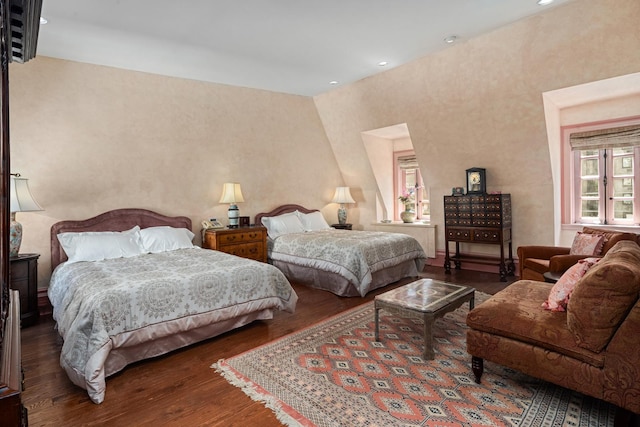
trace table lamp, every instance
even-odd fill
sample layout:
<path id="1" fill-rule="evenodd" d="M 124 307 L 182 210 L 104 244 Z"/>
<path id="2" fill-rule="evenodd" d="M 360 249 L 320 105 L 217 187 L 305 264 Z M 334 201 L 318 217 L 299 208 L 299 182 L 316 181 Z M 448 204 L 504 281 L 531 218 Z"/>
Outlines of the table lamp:
<path id="1" fill-rule="evenodd" d="M 33 197 L 30 192 L 28 185 L 28 179 L 20 177 L 20 174 L 12 174 L 10 182 L 10 209 L 11 215 L 9 243 L 10 243 L 10 257 L 17 257 L 21 245 L 22 235 L 22 225 L 16 221 L 16 212 L 42 211 L 43 210 Z"/>
<path id="2" fill-rule="evenodd" d="M 238 228 L 239 218 L 239 211 L 238 207 L 235 203 L 245 202 L 241 191 L 241 187 L 239 183 L 224 183 L 222 195 L 220 199 L 219 203 L 229 203 L 228 215 L 229 223 L 229 228 Z"/>
<path id="3" fill-rule="evenodd" d="M 337 187 L 335 194 L 332 200 L 332 203 L 340 203 L 340 206 L 338 210 L 338 221 L 340 225 L 346 224 L 347 216 L 347 211 L 345 207 L 345 203 L 355 203 L 355 201 L 351 196 L 349 187 Z"/>

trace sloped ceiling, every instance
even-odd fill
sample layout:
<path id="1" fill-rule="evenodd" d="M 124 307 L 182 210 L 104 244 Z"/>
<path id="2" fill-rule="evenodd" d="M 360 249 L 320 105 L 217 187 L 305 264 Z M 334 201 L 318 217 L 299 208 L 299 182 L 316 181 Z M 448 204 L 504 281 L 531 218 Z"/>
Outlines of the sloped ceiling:
<path id="1" fill-rule="evenodd" d="M 548 6 L 539 6 L 535 0 L 427 0 L 324 0 L 320 1 L 280 0 L 188 0 L 184 1 L 156 0 L 107 1 L 101 0 L 46 0 L 43 5 L 43 16 L 49 22 L 41 27 L 38 51 L 39 55 L 185 78 L 308 96 L 312 96 L 355 81 L 448 47 L 445 38 L 455 35 L 458 43 L 505 25 L 575 0 L 557 0 Z M 388 61 L 388 66 L 378 66 L 380 61 Z"/>

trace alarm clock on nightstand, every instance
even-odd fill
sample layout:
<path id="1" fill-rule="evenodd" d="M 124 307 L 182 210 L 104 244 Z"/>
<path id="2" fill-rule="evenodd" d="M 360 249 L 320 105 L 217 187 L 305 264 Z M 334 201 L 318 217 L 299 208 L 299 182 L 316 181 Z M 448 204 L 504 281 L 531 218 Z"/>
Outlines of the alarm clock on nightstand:
<path id="1" fill-rule="evenodd" d="M 486 169 L 482 168 L 474 168 L 466 169 L 467 194 L 486 194 Z"/>

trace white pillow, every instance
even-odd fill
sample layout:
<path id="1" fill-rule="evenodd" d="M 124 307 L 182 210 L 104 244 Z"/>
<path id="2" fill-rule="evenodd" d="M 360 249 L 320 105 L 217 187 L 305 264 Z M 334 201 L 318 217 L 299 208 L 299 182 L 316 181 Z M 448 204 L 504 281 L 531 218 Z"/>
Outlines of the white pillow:
<path id="1" fill-rule="evenodd" d="M 297 214 L 298 210 L 294 212 L 272 217 L 263 217 L 261 220 L 262 224 L 267 228 L 267 232 L 270 238 L 275 239 L 281 235 L 293 233 L 301 233 L 305 231 L 305 229 Z"/>
<path id="2" fill-rule="evenodd" d="M 141 242 L 141 246 L 145 253 L 158 253 L 173 250 L 187 248 L 194 248 L 192 242 L 194 235 L 191 231 L 185 228 L 175 228 L 167 226 L 159 226 L 155 227 L 151 227 L 140 230 Z"/>
<path id="3" fill-rule="evenodd" d="M 305 231 L 314 231 L 326 229 L 330 229 L 331 228 L 323 216 L 321 212 L 317 211 L 306 214 L 296 211 L 304 227 Z"/>
<path id="4" fill-rule="evenodd" d="M 140 227 L 136 226 L 129 230 L 121 232 L 73 232 L 61 233 L 57 235 L 59 241 L 68 258 L 67 263 L 73 263 L 83 261 L 97 261 L 125 257 L 131 257 L 139 255 L 143 253 L 140 241 Z"/>

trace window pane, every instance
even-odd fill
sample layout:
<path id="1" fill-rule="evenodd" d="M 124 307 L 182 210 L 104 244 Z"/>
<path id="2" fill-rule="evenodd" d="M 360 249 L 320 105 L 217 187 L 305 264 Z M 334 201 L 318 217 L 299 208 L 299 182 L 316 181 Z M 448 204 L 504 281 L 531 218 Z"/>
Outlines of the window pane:
<path id="1" fill-rule="evenodd" d="M 633 175 L 633 155 L 629 156 L 614 157 L 613 161 L 614 169 L 614 176 L 625 175 Z"/>
<path id="2" fill-rule="evenodd" d="M 598 179 L 587 179 L 582 181 L 582 188 L 581 197 L 598 197 L 599 194 L 598 189 Z"/>
<path id="3" fill-rule="evenodd" d="M 613 197 L 633 197 L 633 178 L 616 178 L 613 180 L 614 186 Z"/>
<path id="4" fill-rule="evenodd" d="M 592 156 L 596 156 L 599 154 L 597 149 L 593 150 L 581 150 L 581 156 L 584 157 Z"/>
<path id="5" fill-rule="evenodd" d="M 581 159 L 581 176 L 595 176 L 599 175 L 598 168 L 598 158 L 590 158 L 588 159 Z"/>
<path id="6" fill-rule="evenodd" d="M 422 215 L 425 216 L 429 216 L 430 214 L 430 204 L 428 201 L 424 201 L 422 205 Z"/>
<path id="7" fill-rule="evenodd" d="M 407 190 L 414 189 L 416 184 L 416 170 L 414 169 L 408 169 L 406 170 L 405 181 L 405 187 Z"/>
<path id="8" fill-rule="evenodd" d="M 614 156 L 621 155 L 629 154 L 633 154 L 633 147 L 624 147 L 622 148 L 614 148 L 613 150 L 613 154 Z"/>
<path id="9" fill-rule="evenodd" d="M 581 217 L 586 218 L 598 218 L 598 200 L 582 200 L 582 204 Z"/>
<path id="10" fill-rule="evenodd" d="M 614 201 L 614 219 L 633 219 L 633 201 Z"/>

